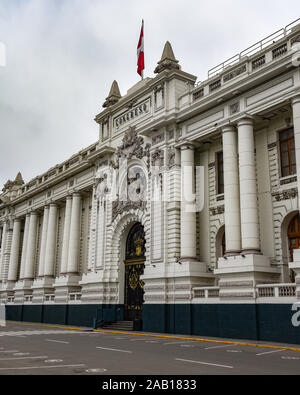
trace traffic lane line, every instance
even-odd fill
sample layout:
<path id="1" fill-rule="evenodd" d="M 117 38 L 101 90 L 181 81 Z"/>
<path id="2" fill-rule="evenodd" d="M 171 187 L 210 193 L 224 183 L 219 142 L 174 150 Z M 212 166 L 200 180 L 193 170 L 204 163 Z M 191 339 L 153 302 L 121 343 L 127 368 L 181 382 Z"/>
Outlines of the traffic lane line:
<path id="1" fill-rule="evenodd" d="M 45 339 L 45 341 L 50 342 L 58 343 L 67 344 L 71 344 L 68 342 L 62 341 L 49 339 Z"/>
<path id="2" fill-rule="evenodd" d="M 0 371 L 11 370 L 23 370 L 42 369 L 58 369 L 70 367 L 70 368 L 79 367 L 84 367 L 87 365 L 85 364 L 77 364 L 75 365 L 64 365 L 46 366 L 41 366 L 23 367 L 14 367 L 4 368 L 0 368 Z"/>
<path id="3" fill-rule="evenodd" d="M 179 340 L 201 342 L 203 343 L 220 344 L 236 345 L 243 346 L 261 348 L 274 349 L 278 349 L 300 352 L 300 348 L 285 346 L 268 345 L 262 344 L 233 341 L 223 340 L 219 340 L 199 338 L 194 338 L 179 336 L 175 336 L 161 335 L 145 333 L 135 333 L 118 331 L 98 330 L 92 330 L 93 332 L 97 333 L 101 333 L 122 335 L 135 336 L 146 337 L 150 337 L 164 339 L 170 339 Z M 51 325 L 46 325 L 26 323 L 21 322 L 20 325 L 25 326 L 33 326 L 54 328 L 58 329 L 62 329 L 70 331 L 90 331 L 92 329 L 85 328 L 67 327 L 63 326 Z"/>
<path id="4" fill-rule="evenodd" d="M 46 359 L 49 357 L 47 356 L 38 356 L 34 357 L 21 357 L 5 358 L 0 358 L 0 361 L 20 360 L 31 359 Z"/>
<path id="5" fill-rule="evenodd" d="M 174 359 L 177 361 L 189 363 L 193 363 L 198 364 L 210 366 L 214 367 L 218 367 L 230 369 L 234 369 L 234 367 L 232 366 L 219 364 L 211 363 L 200 361 L 187 360 L 178 358 Z"/>
<path id="6" fill-rule="evenodd" d="M 256 356 L 260 356 L 270 354 L 281 352 L 282 352 L 286 350 L 273 350 L 275 351 L 270 351 L 256 354 Z"/>
<path id="7" fill-rule="evenodd" d="M 100 349 L 105 350 L 118 352 L 129 353 L 134 353 L 131 351 L 123 350 L 108 348 L 100 347 L 96 347 L 96 349 Z"/>

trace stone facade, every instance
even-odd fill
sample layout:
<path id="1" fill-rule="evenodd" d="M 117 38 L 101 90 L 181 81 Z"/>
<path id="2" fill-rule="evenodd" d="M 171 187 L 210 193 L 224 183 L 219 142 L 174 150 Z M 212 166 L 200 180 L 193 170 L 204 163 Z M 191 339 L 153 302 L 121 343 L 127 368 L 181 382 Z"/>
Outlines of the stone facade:
<path id="1" fill-rule="evenodd" d="M 300 261 L 295 253 L 294 263 L 290 260 L 287 231 L 289 223 L 299 210 L 300 156 L 300 70 L 294 58 L 299 52 L 298 41 L 300 25 L 296 25 L 278 40 L 257 53 L 241 58 L 238 63 L 221 67 L 215 75 L 209 74 L 209 79 L 197 85 L 195 76 L 182 71 L 168 42 L 155 71 L 157 76 L 140 81 L 122 97 L 115 80 L 103 110 L 95 118 L 99 128 L 99 141 L 60 164 L 25 184 L 20 174 L 12 181 L 7 182 L 0 197 L 0 300 L 8 305 L 75 304 L 124 305 L 124 266 L 126 238 L 131 227 L 138 222 L 144 226 L 146 245 L 144 280 L 144 305 L 231 303 L 290 303 L 300 298 Z M 297 169 L 292 175 L 282 178 L 279 133 L 293 128 Z M 223 152 L 224 191 L 220 184 L 218 155 Z M 266 291 L 280 286 L 287 290 L 281 294 Z M 226 252 L 221 249 L 226 238 Z"/>

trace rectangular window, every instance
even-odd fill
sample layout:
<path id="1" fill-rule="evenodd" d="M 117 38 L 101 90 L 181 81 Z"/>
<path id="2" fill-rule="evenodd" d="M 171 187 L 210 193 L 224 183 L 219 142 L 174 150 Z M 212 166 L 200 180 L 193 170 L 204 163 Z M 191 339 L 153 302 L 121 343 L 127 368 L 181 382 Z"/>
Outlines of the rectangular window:
<path id="1" fill-rule="evenodd" d="M 223 157 L 223 152 L 219 152 L 218 154 L 217 152 L 217 191 L 218 195 L 223 194 L 224 194 L 224 176 Z"/>
<path id="2" fill-rule="evenodd" d="M 281 170 L 282 177 L 287 177 L 296 174 L 296 166 L 295 149 L 294 130 L 295 129 L 291 128 L 283 131 L 279 133 L 280 148 Z"/>

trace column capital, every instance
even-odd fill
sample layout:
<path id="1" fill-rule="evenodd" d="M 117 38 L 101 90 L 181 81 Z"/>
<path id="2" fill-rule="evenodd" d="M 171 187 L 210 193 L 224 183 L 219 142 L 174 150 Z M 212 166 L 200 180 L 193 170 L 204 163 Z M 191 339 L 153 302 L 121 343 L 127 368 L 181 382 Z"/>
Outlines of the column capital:
<path id="1" fill-rule="evenodd" d="M 68 200 L 72 200 L 73 195 L 67 195 L 66 198 L 66 202 Z"/>
<path id="2" fill-rule="evenodd" d="M 81 193 L 77 192 L 74 192 L 72 195 L 72 197 L 80 197 L 81 198 L 82 197 Z"/>
<path id="3" fill-rule="evenodd" d="M 14 218 L 14 222 L 22 222 L 22 218 L 20 217 L 16 217 L 18 218 Z"/>
<path id="4" fill-rule="evenodd" d="M 294 105 L 300 103 L 300 94 L 291 98 L 291 104 Z"/>
<path id="5" fill-rule="evenodd" d="M 250 115 L 244 114 L 241 118 L 237 120 L 237 125 L 238 127 L 247 125 L 252 126 L 254 125 L 254 118 Z"/>
<path id="6" fill-rule="evenodd" d="M 236 126 L 233 124 L 229 123 L 229 124 L 222 126 L 221 129 L 222 134 L 224 134 L 230 132 L 237 132 Z"/>
<path id="7" fill-rule="evenodd" d="M 47 206 L 49 207 L 53 207 L 57 208 L 58 206 L 58 204 L 56 203 L 51 203 Z"/>

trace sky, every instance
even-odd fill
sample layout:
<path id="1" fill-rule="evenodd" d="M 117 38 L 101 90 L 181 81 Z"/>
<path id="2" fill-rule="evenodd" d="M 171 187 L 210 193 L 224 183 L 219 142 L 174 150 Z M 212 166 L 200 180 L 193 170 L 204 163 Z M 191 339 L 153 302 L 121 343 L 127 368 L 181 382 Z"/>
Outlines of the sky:
<path id="1" fill-rule="evenodd" d="M 208 0 L 20 0 L 0 0 L 0 43 L 4 44 L 6 52 L 6 67 L 0 67 L 0 192 L 7 179 L 13 179 L 20 170 L 26 183 L 94 142 L 98 140 L 98 127 L 93 118 L 100 112 L 113 80 L 117 80 L 123 96 L 132 85 L 138 82 L 136 50 L 141 27 L 141 20 L 144 19 L 146 77 L 154 77 L 153 72 L 161 56 L 164 44 L 168 39 L 183 70 L 197 76 L 199 81 L 206 80 L 208 70 L 272 33 L 284 27 L 299 17 L 299 0 Z"/>

